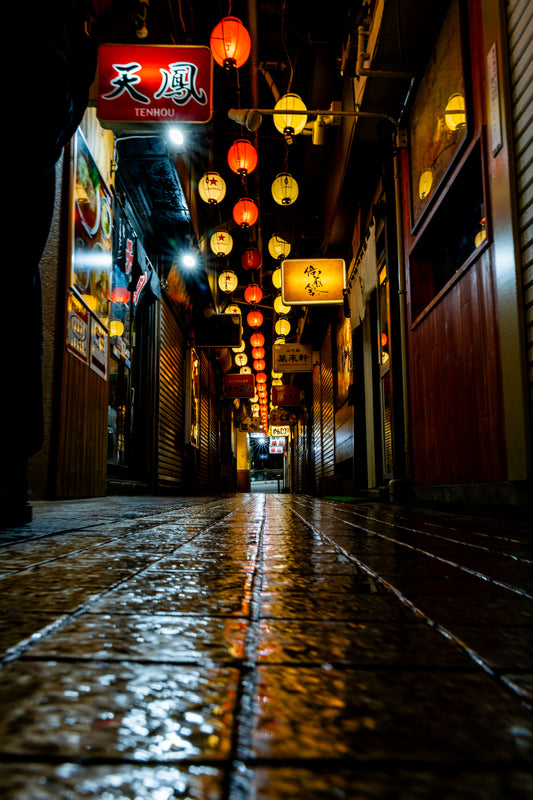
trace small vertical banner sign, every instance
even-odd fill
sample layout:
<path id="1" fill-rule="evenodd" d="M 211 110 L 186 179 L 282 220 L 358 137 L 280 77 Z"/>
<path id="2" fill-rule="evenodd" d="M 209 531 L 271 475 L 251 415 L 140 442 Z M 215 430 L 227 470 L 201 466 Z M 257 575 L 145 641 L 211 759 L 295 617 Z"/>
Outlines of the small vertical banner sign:
<path id="1" fill-rule="evenodd" d="M 210 48 L 202 46 L 115 44 L 100 45 L 98 57 L 98 92 L 97 115 L 104 128 L 142 123 L 207 123 L 211 120 L 213 100 L 213 64 Z"/>

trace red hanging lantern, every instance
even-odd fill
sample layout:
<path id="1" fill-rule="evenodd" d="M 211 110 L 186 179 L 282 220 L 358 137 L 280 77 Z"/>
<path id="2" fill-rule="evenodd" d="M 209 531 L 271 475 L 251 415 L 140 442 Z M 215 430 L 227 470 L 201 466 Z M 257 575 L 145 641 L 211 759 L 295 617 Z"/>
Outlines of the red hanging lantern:
<path id="1" fill-rule="evenodd" d="M 262 359 L 257 359 L 253 361 L 253 369 L 257 371 L 258 372 L 262 372 L 266 367 L 266 362 Z"/>
<path id="2" fill-rule="evenodd" d="M 263 294 L 262 290 L 258 284 L 252 283 L 245 288 L 244 293 L 244 297 L 247 303 L 251 304 L 258 303 L 261 301 Z"/>
<path id="3" fill-rule="evenodd" d="M 130 299 L 130 294 L 129 290 L 125 287 L 121 286 L 117 286 L 112 289 L 111 295 L 111 302 L 117 304 L 127 304 Z"/>
<path id="4" fill-rule="evenodd" d="M 241 257 L 241 263 L 244 269 L 248 270 L 259 269 L 262 263 L 262 257 L 260 252 L 257 248 L 251 247 L 244 251 Z"/>
<path id="5" fill-rule="evenodd" d="M 251 142 L 245 139 L 239 139 L 233 143 L 229 150 L 227 159 L 230 169 L 235 173 L 241 175 L 248 175 L 256 168 L 258 158 L 256 149 Z"/>
<path id="6" fill-rule="evenodd" d="M 247 322 L 250 327 L 257 328 L 261 326 L 263 322 L 263 315 L 258 309 L 254 309 L 248 313 L 247 318 Z"/>
<path id="7" fill-rule="evenodd" d="M 252 358 L 255 359 L 264 359 L 265 355 L 265 349 L 262 347 L 253 347 L 252 350 Z"/>
<path id="8" fill-rule="evenodd" d="M 262 347 L 265 342 L 265 338 L 263 334 L 259 332 L 256 332 L 251 335 L 250 339 L 250 343 L 252 347 Z"/>
<path id="9" fill-rule="evenodd" d="M 254 225 L 258 218 L 258 207 L 252 199 L 248 198 L 241 198 L 235 205 L 233 209 L 233 219 L 238 225 L 244 228 L 250 227 Z"/>
<path id="10" fill-rule="evenodd" d="M 266 384 L 267 380 L 267 376 L 266 373 L 262 372 L 258 372 L 256 375 L 256 383 L 259 384 Z"/>
<path id="11" fill-rule="evenodd" d="M 250 35 L 240 20 L 235 17 L 229 16 L 222 19 L 213 30 L 210 37 L 210 46 L 213 57 L 217 64 L 227 69 L 241 67 L 249 57 L 251 49 L 251 40 Z"/>

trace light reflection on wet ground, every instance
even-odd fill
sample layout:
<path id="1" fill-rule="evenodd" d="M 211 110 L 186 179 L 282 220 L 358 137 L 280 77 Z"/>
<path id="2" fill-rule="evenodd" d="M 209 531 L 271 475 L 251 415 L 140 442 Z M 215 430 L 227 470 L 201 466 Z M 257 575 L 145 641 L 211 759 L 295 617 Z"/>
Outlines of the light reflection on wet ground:
<path id="1" fill-rule="evenodd" d="M 382 798 L 503 798 L 533 798 L 533 584 L 531 580 L 533 525 L 478 519 L 366 503 L 351 505 L 287 495 L 233 495 L 201 498 L 118 498 L 35 505 L 33 524 L 0 534 L 0 655 L 0 794 L 8 800 L 149 798 L 153 800 L 319 800 Z"/>

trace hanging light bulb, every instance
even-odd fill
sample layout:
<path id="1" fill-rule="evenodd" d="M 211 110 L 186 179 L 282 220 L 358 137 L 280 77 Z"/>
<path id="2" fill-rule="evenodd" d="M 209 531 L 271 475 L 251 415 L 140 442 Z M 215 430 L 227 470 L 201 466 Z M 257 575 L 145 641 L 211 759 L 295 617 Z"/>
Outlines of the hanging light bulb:
<path id="1" fill-rule="evenodd" d="M 257 206 L 253 200 L 249 198 L 241 198 L 235 205 L 233 209 L 233 218 L 236 223 L 243 228 L 247 228 L 254 225 L 258 218 L 258 210 Z"/>
<path id="2" fill-rule="evenodd" d="M 212 252 L 216 255 L 222 257 L 228 255 L 231 251 L 233 247 L 233 239 L 230 233 L 226 231 L 217 231 L 210 237 L 210 244 Z"/>
<path id="3" fill-rule="evenodd" d="M 274 327 L 275 327 L 275 333 L 281 336 L 285 336 L 289 334 L 291 328 L 289 320 L 285 317 L 280 317 L 276 322 Z"/>
<path id="4" fill-rule="evenodd" d="M 246 301 L 251 304 L 258 303 L 260 302 L 263 296 L 262 290 L 258 284 L 252 283 L 245 288 L 244 293 L 244 297 Z"/>
<path id="5" fill-rule="evenodd" d="M 235 141 L 229 150 L 227 158 L 230 169 L 235 173 L 241 175 L 248 175 L 257 167 L 257 151 L 251 142 L 245 139 L 240 139 Z"/>
<path id="6" fill-rule="evenodd" d="M 243 253 L 241 257 L 241 263 L 244 269 L 248 270 L 259 269 L 262 263 L 262 257 L 260 252 L 256 247 L 251 247 L 246 249 Z"/>
<path id="7" fill-rule="evenodd" d="M 302 132 L 307 122 L 307 109 L 300 96 L 293 93 L 289 93 L 282 96 L 277 102 L 274 107 L 274 111 L 285 112 L 273 115 L 274 125 L 279 132 L 286 136 L 290 136 L 298 134 Z"/>
<path id="8" fill-rule="evenodd" d="M 239 19 L 235 17 L 229 16 L 222 19 L 213 30 L 210 37 L 210 46 L 213 57 L 217 64 L 227 69 L 241 67 L 248 59 L 251 49 L 251 39 L 247 30 Z"/>
<path id="9" fill-rule="evenodd" d="M 225 196 L 226 192 L 226 185 L 224 179 L 216 172 L 212 171 L 208 171 L 201 178 L 198 185 L 198 189 L 201 199 L 205 202 L 211 204 L 217 204 L 221 202 Z"/>
<path id="10" fill-rule="evenodd" d="M 225 270 L 221 272 L 218 278 L 218 284 L 220 289 L 224 292 L 228 293 L 232 293 L 236 288 L 238 284 L 238 280 L 237 276 L 233 271 L 229 270 Z"/>
<path id="11" fill-rule="evenodd" d="M 290 205 L 297 199 L 299 190 L 296 180 L 288 173 L 279 173 L 272 184 L 271 190 L 274 201 L 280 205 Z"/>
<path id="12" fill-rule="evenodd" d="M 254 332 L 250 338 L 250 343 L 252 347 L 262 347 L 265 342 L 265 338 L 263 334 L 259 332 Z"/>
<path id="13" fill-rule="evenodd" d="M 247 322 L 249 326 L 253 328 L 257 328 L 261 326 L 263 322 L 263 315 L 258 309 L 254 309 L 247 314 Z"/>
<path id="14" fill-rule="evenodd" d="M 275 234 L 269 239 L 268 248 L 269 252 L 272 258 L 281 260 L 289 255 L 291 248 L 291 244 L 281 237 Z"/>
<path id="15" fill-rule="evenodd" d="M 274 300 L 274 310 L 279 314 L 287 314 L 291 310 L 290 306 L 284 304 L 281 295 L 278 295 Z"/>

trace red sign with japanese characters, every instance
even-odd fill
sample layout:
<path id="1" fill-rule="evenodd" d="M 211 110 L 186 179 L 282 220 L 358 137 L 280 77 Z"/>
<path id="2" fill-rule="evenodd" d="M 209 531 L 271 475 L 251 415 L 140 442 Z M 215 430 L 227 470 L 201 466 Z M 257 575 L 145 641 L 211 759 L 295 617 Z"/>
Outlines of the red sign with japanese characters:
<path id="1" fill-rule="evenodd" d="M 103 125 L 142 123 L 207 123 L 212 117 L 213 64 L 210 48 L 203 46 L 161 45 L 138 45 L 106 44 L 99 47 L 98 66 L 98 96 L 97 115 Z"/>
<path id="2" fill-rule="evenodd" d="M 298 405 L 300 401 L 300 387 L 293 385 L 274 385 L 272 388 L 272 401 L 274 405 L 285 406 L 294 405 Z"/>
<path id="3" fill-rule="evenodd" d="M 238 374 L 233 373 L 224 375 L 224 397 L 231 398 L 252 398 L 255 394 L 255 379 L 253 374 Z"/>

